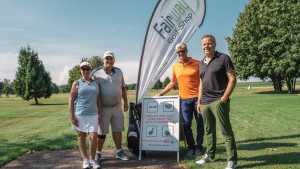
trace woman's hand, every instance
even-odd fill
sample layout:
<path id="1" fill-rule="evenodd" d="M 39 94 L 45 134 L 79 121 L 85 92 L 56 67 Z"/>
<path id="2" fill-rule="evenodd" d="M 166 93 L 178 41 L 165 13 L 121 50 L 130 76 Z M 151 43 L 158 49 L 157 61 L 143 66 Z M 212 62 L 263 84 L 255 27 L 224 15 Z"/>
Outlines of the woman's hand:
<path id="1" fill-rule="evenodd" d="M 73 117 L 71 117 L 72 124 L 78 127 L 79 127 L 78 121 L 75 116 Z"/>

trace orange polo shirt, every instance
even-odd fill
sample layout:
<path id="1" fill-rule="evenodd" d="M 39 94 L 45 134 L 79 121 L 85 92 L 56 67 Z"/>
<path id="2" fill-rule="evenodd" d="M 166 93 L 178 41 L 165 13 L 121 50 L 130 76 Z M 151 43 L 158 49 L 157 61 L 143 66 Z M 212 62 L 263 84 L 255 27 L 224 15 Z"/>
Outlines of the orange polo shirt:
<path id="1" fill-rule="evenodd" d="M 199 70 L 199 65 L 200 61 L 196 60 L 194 60 L 190 57 L 188 57 L 190 60 L 184 67 L 183 64 L 181 61 L 174 63 L 173 67 L 172 76 L 175 77 L 176 77 L 179 89 L 180 100 L 181 99 L 186 99 L 198 97 L 198 90 L 200 81 Z"/>

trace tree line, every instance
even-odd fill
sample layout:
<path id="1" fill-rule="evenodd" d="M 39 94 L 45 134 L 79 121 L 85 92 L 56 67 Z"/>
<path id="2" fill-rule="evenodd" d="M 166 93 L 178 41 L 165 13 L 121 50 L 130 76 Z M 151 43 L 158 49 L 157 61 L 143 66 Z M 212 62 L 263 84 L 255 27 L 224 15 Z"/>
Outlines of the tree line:
<path id="1" fill-rule="evenodd" d="M 10 94 L 14 94 L 14 90 L 12 88 L 12 84 L 9 79 L 4 78 L 4 79 L 2 82 L 0 78 L 0 98 L 2 94 L 5 94 L 6 97 L 9 97 Z"/>
<path id="2" fill-rule="evenodd" d="M 9 97 L 9 95 L 13 95 L 17 94 L 15 93 L 13 88 L 12 85 L 13 87 L 13 82 L 10 81 L 10 79 L 3 78 L 5 79 L 2 82 L 0 78 L 0 97 L 2 97 L 2 95 L 5 95 L 5 97 Z M 61 85 L 59 86 L 54 83 L 51 84 L 52 90 L 52 94 L 58 94 L 69 93 L 70 91 L 70 89 L 67 84 L 63 85 Z"/>

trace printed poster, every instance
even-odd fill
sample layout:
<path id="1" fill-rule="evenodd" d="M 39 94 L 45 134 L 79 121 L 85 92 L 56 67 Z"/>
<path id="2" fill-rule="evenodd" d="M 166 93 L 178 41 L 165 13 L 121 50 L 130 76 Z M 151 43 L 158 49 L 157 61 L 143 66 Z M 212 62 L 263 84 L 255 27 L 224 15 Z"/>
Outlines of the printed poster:
<path id="1" fill-rule="evenodd" d="M 141 125 L 140 150 L 175 151 L 179 151 L 179 132 L 180 126 L 179 128 L 180 117 L 179 108 L 180 104 L 179 100 L 179 96 L 165 96 L 161 97 L 144 97 L 143 100 L 142 106 Z"/>

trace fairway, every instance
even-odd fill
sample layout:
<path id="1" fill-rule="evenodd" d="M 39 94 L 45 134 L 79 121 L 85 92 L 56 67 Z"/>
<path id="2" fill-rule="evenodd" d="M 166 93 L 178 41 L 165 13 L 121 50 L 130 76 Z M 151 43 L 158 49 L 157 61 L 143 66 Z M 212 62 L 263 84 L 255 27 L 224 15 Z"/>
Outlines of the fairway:
<path id="1" fill-rule="evenodd" d="M 262 83 L 253 85 L 252 89 L 248 91 L 247 87 L 252 83 L 238 83 L 232 95 L 231 104 L 231 121 L 236 139 L 239 159 L 238 163 L 238 167 L 243 168 L 288 168 L 292 169 L 296 168 L 300 168 L 300 110 L 300 96 L 296 95 L 300 92 L 300 85 L 297 85 L 297 94 L 274 94 L 273 87 L 268 84 Z M 35 105 L 33 100 L 27 102 L 18 97 L 12 96 L 9 98 L 0 98 L 0 166 L 16 158 L 20 155 L 34 151 L 77 149 L 77 139 L 75 131 L 71 130 L 68 106 L 68 94 L 52 95 L 50 99 L 39 99 L 40 105 Z M 201 168 L 226 168 L 226 153 L 224 141 L 218 130 L 217 132 L 217 145 L 216 162 L 211 164 L 205 165 Z M 199 168 L 195 163 L 195 159 L 184 156 L 186 152 L 183 141 L 181 143 L 181 163 L 185 163 L 188 168 Z M 115 147 L 110 134 L 108 134 L 104 147 Z M 128 97 L 130 102 L 135 102 L 135 91 L 128 91 Z M 123 132 L 123 146 L 126 147 L 126 132 Z M 125 117 L 126 130 L 128 125 L 128 111 Z M 148 96 L 152 96 L 160 91 L 152 90 Z M 174 95 L 178 94 L 178 90 L 174 90 L 168 95 Z M 192 126 L 195 128 L 195 121 Z"/>

